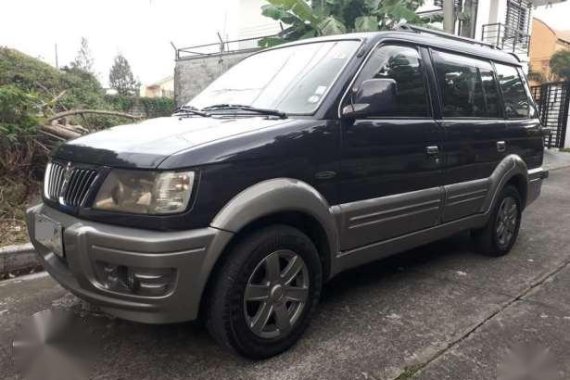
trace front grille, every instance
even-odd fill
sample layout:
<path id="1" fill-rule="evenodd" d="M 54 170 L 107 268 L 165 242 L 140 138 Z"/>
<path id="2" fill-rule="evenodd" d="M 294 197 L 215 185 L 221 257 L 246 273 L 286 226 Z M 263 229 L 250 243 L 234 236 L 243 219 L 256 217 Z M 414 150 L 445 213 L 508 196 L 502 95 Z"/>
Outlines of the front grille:
<path id="1" fill-rule="evenodd" d="M 85 201 L 91 187 L 96 179 L 98 172 L 93 169 L 76 166 L 70 163 L 64 165 L 58 162 L 50 162 L 46 170 L 46 174 L 44 186 L 44 191 L 46 198 L 66 206 L 76 207 L 82 205 Z"/>

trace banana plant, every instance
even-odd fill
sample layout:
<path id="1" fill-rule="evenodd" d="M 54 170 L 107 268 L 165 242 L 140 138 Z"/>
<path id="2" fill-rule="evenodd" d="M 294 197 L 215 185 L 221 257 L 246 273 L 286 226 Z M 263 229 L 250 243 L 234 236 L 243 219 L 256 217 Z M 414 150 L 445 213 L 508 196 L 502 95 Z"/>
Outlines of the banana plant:
<path id="1" fill-rule="evenodd" d="M 267 47 L 290 41 L 319 36 L 339 34 L 350 32 L 366 32 L 392 29 L 395 25 L 404 20 L 408 23 L 420 24 L 424 22 L 416 13 L 417 8 L 422 5 L 424 0 L 314 0 L 310 3 L 305 0 L 267 0 L 268 4 L 262 5 L 262 14 L 280 22 L 286 27 L 277 36 L 265 38 L 260 41 L 260 46 Z"/>

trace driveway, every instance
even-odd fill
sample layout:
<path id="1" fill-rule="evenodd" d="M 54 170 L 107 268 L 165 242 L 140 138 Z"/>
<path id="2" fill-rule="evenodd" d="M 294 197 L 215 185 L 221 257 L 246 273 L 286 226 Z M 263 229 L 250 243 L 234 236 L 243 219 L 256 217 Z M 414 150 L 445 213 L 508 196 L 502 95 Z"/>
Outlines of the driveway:
<path id="1" fill-rule="evenodd" d="M 304 338 L 289 352 L 262 362 L 246 361 L 221 350 L 200 326 L 191 323 L 160 326 L 151 326 L 113 319 L 82 303 L 43 274 L 0 282 L 0 367 L 5 378 L 16 379 L 16 372 L 11 363 L 9 347 L 18 325 L 33 313 L 50 308 L 60 308 L 80 312 L 85 322 L 94 329 L 103 342 L 100 364 L 93 375 L 95 379 L 441 379 L 495 379 L 504 366 L 531 362 L 537 357 L 543 358 L 560 379 L 570 378 L 570 201 L 570 168 L 552 171 L 544 186 L 542 197 L 525 211 L 519 239 L 512 253 L 504 258 L 488 258 L 472 252 L 468 234 L 463 234 L 340 275 L 325 287 L 321 305 Z"/>

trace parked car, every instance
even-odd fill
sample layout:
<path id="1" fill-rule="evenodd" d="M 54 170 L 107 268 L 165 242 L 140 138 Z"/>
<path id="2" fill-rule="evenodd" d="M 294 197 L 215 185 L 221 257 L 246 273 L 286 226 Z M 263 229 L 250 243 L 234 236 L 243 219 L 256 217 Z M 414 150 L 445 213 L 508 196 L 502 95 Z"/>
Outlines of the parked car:
<path id="1" fill-rule="evenodd" d="M 517 56 L 472 41 L 416 28 L 399 31 L 344 35 L 299 41 L 256 53 L 228 71 L 172 116 L 94 133 L 63 144 L 54 153 L 45 173 L 43 203 L 28 210 L 29 234 L 49 274 L 71 292 L 121 318 L 148 323 L 169 323 L 203 318 L 210 333 L 222 345 L 250 358 L 266 358 L 289 349 L 303 334 L 319 300 L 322 284 L 344 270 L 469 229 L 482 252 L 496 257 L 508 253 L 517 239 L 522 211 L 537 198 L 547 172 L 543 167 L 543 139 L 536 110 Z"/>

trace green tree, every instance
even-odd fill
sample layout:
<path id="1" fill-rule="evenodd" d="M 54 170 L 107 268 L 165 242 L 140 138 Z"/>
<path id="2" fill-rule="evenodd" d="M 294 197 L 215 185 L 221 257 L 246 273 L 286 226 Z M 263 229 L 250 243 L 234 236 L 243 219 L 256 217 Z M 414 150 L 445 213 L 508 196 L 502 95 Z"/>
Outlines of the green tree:
<path id="1" fill-rule="evenodd" d="M 288 26 L 278 36 L 265 38 L 260 41 L 260 46 L 270 46 L 289 41 L 325 35 L 340 34 L 350 32 L 364 32 L 390 29 L 402 21 L 414 24 L 420 24 L 424 22 L 416 13 L 417 8 L 423 4 L 423 0 L 315 0 L 310 4 L 304 0 L 268 0 L 269 4 L 262 6 L 262 14 L 275 20 L 279 21 Z"/>
<path id="2" fill-rule="evenodd" d="M 88 40 L 84 37 L 81 38 L 80 48 L 73 62 L 70 63 L 71 68 L 78 69 L 82 70 L 91 74 L 93 70 L 94 59 L 92 55 L 91 51 L 89 47 Z"/>
<path id="3" fill-rule="evenodd" d="M 550 67 L 553 74 L 560 79 L 565 80 L 570 80 L 570 51 L 558 51 L 551 57 L 550 62 Z"/>
<path id="4" fill-rule="evenodd" d="M 138 92 L 140 84 L 134 77 L 129 64 L 126 58 L 122 54 L 118 54 L 115 58 L 114 63 L 110 71 L 109 78 L 110 87 L 114 89 L 121 95 L 136 95 Z"/>

